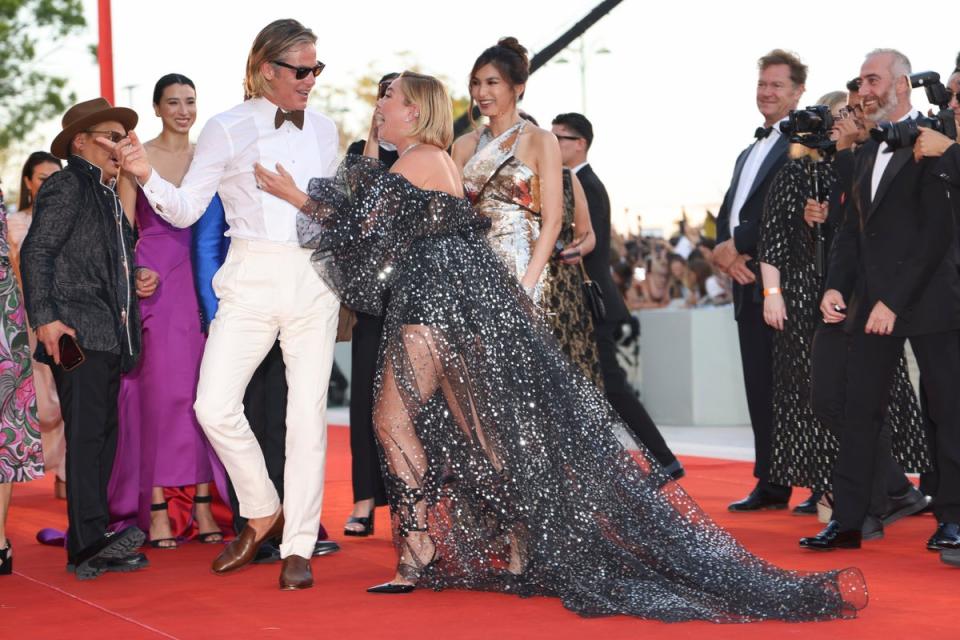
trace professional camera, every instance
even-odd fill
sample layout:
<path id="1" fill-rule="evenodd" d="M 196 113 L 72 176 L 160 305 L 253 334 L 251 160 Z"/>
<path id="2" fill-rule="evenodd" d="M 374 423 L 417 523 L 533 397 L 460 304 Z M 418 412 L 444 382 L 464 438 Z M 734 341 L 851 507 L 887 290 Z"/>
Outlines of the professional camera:
<path id="1" fill-rule="evenodd" d="M 939 106 L 940 110 L 934 117 L 923 116 L 895 123 L 884 123 L 870 132 L 873 139 L 879 142 L 886 142 L 891 149 L 913 146 L 919 135 L 919 127 L 926 127 L 939 132 L 953 140 L 957 138 L 957 129 L 953 110 L 948 107 L 952 93 L 941 83 L 939 73 L 928 71 L 910 75 L 912 88 L 924 87 L 929 103 Z"/>
<path id="2" fill-rule="evenodd" d="M 828 152 L 835 149 L 835 143 L 830 140 L 830 132 L 834 125 L 834 119 L 828 106 L 824 105 L 815 105 L 802 109 L 794 110 L 789 113 L 788 120 L 780 124 L 780 131 L 789 137 L 790 142 L 798 143 L 810 148 Z"/>

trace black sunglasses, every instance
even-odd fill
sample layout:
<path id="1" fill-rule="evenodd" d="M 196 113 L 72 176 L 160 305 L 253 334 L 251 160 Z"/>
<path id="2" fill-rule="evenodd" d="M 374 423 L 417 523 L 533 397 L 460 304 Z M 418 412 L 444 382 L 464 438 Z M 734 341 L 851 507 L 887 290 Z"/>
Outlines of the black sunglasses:
<path id="1" fill-rule="evenodd" d="M 565 135 L 555 134 L 556 138 L 564 140 L 578 140 L 583 139 L 582 136 L 575 136 Z"/>
<path id="2" fill-rule="evenodd" d="M 125 133 L 120 133 L 116 131 L 108 130 L 85 130 L 84 133 L 91 134 L 97 134 L 107 138 L 114 144 L 118 143 L 128 135 Z"/>
<path id="3" fill-rule="evenodd" d="M 312 74 L 314 77 L 319 76 L 325 67 L 324 63 L 317 61 L 316 66 L 310 67 L 294 66 L 281 61 L 273 60 L 271 63 L 294 71 L 297 80 L 301 80 Z"/>
<path id="4" fill-rule="evenodd" d="M 378 83 L 378 92 L 377 96 L 379 100 L 384 97 L 391 84 L 393 80 L 388 80 Z"/>

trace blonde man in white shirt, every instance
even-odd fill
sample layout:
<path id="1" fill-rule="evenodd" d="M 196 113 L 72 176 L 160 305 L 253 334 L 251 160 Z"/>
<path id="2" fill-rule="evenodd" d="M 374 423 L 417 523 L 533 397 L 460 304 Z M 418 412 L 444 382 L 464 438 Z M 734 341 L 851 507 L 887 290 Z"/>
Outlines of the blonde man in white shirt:
<path id="1" fill-rule="evenodd" d="M 272 22 L 256 36 L 247 63 L 244 103 L 212 118 L 200 133 L 191 167 L 177 189 L 152 170 L 136 136 L 118 150 L 124 169 L 136 177 L 155 212 L 176 226 L 187 227 L 199 218 L 216 192 L 223 201 L 231 244 L 227 258 L 212 283 L 220 301 L 205 348 L 195 404 L 196 416 L 231 477 L 247 525 L 213 562 L 214 573 L 228 573 L 250 563 L 262 541 L 282 533 L 280 589 L 306 589 L 314 584 L 309 561 L 316 543 L 321 510 L 326 449 L 326 395 L 332 363 L 339 302 L 310 266 L 310 251 L 298 246 L 295 207 L 260 190 L 253 173 L 255 162 L 270 168 L 281 162 L 303 190 L 310 178 L 334 174 L 339 143 L 336 128 L 331 119 L 306 109 L 310 93 L 324 65 L 316 60 L 316 35 L 298 22 L 290 19 Z M 269 477 L 262 452 L 243 412 L 242 397 L 252 375 L 279 335 L 289 388 L 283 506 Z"/>

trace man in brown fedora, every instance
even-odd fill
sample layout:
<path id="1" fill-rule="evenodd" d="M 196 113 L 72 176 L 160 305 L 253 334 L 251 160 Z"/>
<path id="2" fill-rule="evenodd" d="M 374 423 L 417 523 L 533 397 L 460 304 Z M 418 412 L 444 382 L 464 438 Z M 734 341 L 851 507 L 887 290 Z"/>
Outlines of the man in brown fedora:
<path id="1" fill-rule="evenodd" d="M 21 249 L 22 275 L 27 310 L 38 339 L 36 359 L 51 365 L 65 421 L 68 525 L 67 542 L 68 568 L 80 579 L 94 578 L 107 571 L 131 571 L 147 566 L 147 557 L 136 552 L 145 535 L 135 527 L 108 534 L 107 488 L 116 452 L 118 420 L 117 409 L 120 374 L 135 365 L 140 352 L 140 320 L 136 296 L 150 295 L 157 286 L 157 275 L 146 269 L 137 270 L 133 263 L 133 232 L 113 187 L 120 168 L 115 156 L 95 142 L 98 137 L 121 142 L 137 122 L 137 114 L 130 109 L 113 107 L 106 99 L 99 98 L 73 105 L 62 118 L 62 130 L 50 145 L 52 154 L 68 161 L 65 169 L 47 179 L 37 196 L 32 227 Z"/>

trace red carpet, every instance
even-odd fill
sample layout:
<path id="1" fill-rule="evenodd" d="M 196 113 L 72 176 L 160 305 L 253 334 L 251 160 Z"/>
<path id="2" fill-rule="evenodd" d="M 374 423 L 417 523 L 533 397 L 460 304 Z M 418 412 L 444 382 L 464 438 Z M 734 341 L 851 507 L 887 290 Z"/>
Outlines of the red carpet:
<path id="1" fill-rule="evenodd" d="M 863 550 L 817 554 L 797 549 L 797 537 L 817 532 L 820 525 L 811 517 L 795 517 L 786 512 L 745 515 L 727 514 L 725 503 L 746 493 L 751 484 L 750 464 L 697 458 L 684 459 L 689 476 L 681 483 L 750 549 L 784 567 L 812 570 L 854 565 L 864 570 L 870 591 L 870 603 L 857 620 L 800 624 L 715 625 L 701 622 L 671 625 L 628 618 L 582 619 L 566 610 L 553 598 L 522 599 L 498 594 L 418 591 L 408 596 L 372 596 L 363 589 L 391 577 L 395 561 L 388 533 L 386 508 L 379 511 L 378 533 L 374 539 L 343 538 L 337 534 L 351 506 L 347 429 L 331 428 L 324 521 L 344 547 L 341 553 L 312 562 L 318 586 L 305 592 L 280 592 L 276 587 L 278 565 L 255 566 L 228 577 L 215 577 L 208 570 L 217 548 L 192 542 L 175 551 L 148 551 L 152 567 L 131 575 L 108 574 L 94 581 L 80 582 L 64 571 L 65 552 L 34 543 L 35 532 L 45 526 L 65 526 L 64 502 L 52 499 L 52 479 L 16 486 L 8 523 L 8 534 L 15 544 L 15 575 L 0 577 L 0 638 L 201 638 L 205 640 L 259 638 L 649 638 L 879 638 L 886 640 L 960 636 L 959 570 L 942 564 L 936 554 L 924 550 L 924 542 L 935 526 L 931 516 L 912 517 L 896 524 L 882 541 L 867 543 Z"/>

